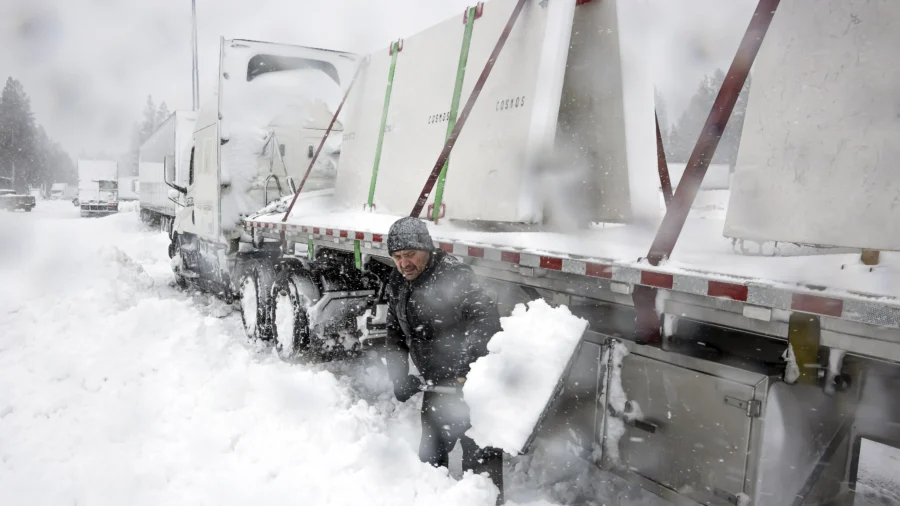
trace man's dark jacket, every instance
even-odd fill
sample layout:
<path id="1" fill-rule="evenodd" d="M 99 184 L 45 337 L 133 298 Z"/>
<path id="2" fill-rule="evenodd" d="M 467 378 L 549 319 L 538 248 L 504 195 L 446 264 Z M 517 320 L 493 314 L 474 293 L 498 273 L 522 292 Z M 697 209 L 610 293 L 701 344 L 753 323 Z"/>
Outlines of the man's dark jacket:
<path id="1" fill-rule="evenodd" d="M 415 365 L 425 380 L 438 385 L 452 384 L 456 379 L 468 375 L 470 363 L 487 354 L 487 344 L 491 337 L 501 329 L 496 305 L 479 285 L 473 270 L 443 250 L 432 251 L 427 267 L 416 280 L 408 281 L 396 270 L 388 283 L 386 294 L 388 301 L 386 360 L 398 399 L 404 400 L 415 393 L 407 378 L 409 369 L 407 355 L 411 356 Z"/>

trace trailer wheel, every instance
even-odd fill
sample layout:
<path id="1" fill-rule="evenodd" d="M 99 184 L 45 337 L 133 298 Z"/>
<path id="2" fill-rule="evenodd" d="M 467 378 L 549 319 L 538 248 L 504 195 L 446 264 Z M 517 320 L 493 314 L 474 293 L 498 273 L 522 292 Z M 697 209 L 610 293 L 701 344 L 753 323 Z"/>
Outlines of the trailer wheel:
<path id="1" fill-rule="evenodd" d="M 284 360 L 288 360 L 296 356 L 304 354 L 309 348 L 310 340 L 309 315 L 309 308 L 317 297 L 318 292 L 314 283 L 301 273 L 291 272 L 285 269 L 275 281 L 272 290 L 271 319 L 276 351 L 279 357 Z"/>
<path id="2" fill-rule="evenodd" d="M 174 262 L 173 272 L 175 277 L 175 285 L 180 288 L 183 289 L 188 287 L 188 281 L 182 273 L 184 263 L 179 242 L 180 238 L 176 235 L 172 237 L 172 238 L 168 248 L 168 255 Z"/>
<path id="3" fill-rule="evenodd" d="M 268 317 L 269 301 L 267 286 L 271 284 L 269 273 L 261 263 L 254 262 L 245 269 L 240 279 L 239 290 L 242 320 L 246 334 L 250 339 L 271 340 L 272 332 Z"/>

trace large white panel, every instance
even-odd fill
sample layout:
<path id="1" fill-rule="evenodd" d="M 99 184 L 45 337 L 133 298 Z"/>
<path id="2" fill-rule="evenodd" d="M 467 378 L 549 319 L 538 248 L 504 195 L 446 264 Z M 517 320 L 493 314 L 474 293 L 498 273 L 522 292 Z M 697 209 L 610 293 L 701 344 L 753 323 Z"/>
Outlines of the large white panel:
<path id="1" fill-rule="evenodd" d="M 459 15 L 405 40 L 398 58 L 375 197 L 375 201 L 396 214 L 409 214 L 445 143 L 449 116 L 465 28 L 462 11 Z M 475 33 L 481 28 L 482 19 L 474 22 Z M 477 70 L 469 59 L 468 73 Z M 455 163 L 452 159 L 449 171 L 453 172 Z"/>
<path id="2" fill-rule="evenodd" d="M 540 208 L 535 208 L 526 173 L 526 151 L 553 145 L 575 0 L 528 1 L 471 114 L 451 156 L 444 198 L 449 219 L 517 222 L 540 220 Z M 408 212 L 413 206 L 443 146 L 465 28 L 462 13 L 417 35 L 406 37 L 397 61 L 375 196 L 379 211 Z M 335 193 L 343 204 L 360 207 L 366 200 L 372 171 L 390 61 L 387 48 L 375 53 L 353 96 L 348 113 Z M 495 0 L 485 3 L 482 16 L 475 21 L 460 104 L 461 112 L 517 1 Z"/>
<path id="3" fill-rule="evenodd" d="M 631 218 L 631 206 L 626 135 L 617 5 L 614 1 L 596 1 L 579 6 L 574 21 L 559 115 L 555 163 L 547 165 L 539 176 L 544 191 L 545 213 L 551 221 L 561 224 L 626 221 Z"/>
<path id="4" fill-rule="evenodd" d="M 777 241 L 892 250 L 900 249 L 900 180 L 896 163 L 900 156 L 900 31 L 900 3 L 883 0 L 794 0 L 780 4 L 756 63 L 724 232 L 726 236 L 761 241 Z"/>
<path id="5" fill-rule="evenodd" d="M 531 1 L 527 2 L 483 89 L 454 150 L 447 179 L 445 198 L 448 219 L 512 222 L 541 222 L 542 210 L 536 201 L 534 182 L 534 165 L 544 150 L 552 147 L 555 132 L 575 4 L 574 0 L 550 0 L 546 2 Z M 476 21 L 462 96 L 464 101 L 468 98 L 515 5 L 517 0 L 495 0 L 486 4 L 482 18 Z"/>
<path id="6" fill-rule="evenodd" d="M 369 56 L 364 68 L 358 78 L 345 106 L 346 115 L 335 189 L 335 194 L 338 201 L 352 208 L 361 208 L 367 201 L 369 186 L 374 160 L 391 60 L 388 48 L 384 48 Z"/>
<path id="7" fill-rule="evenodd" d="M 616 2 L 623 88 L 623 100 L 627 159 L 628 189 L 632 219 L 644 222 L 658 221 L 660 216 L 659 183 L 655 122 L 654 85 L 652 70 L 653 58 L 648 56 L 652 50 L 647 33 L 647 21 L 652 15 L 652 4 L 630 0 L 622 0 Z"/>

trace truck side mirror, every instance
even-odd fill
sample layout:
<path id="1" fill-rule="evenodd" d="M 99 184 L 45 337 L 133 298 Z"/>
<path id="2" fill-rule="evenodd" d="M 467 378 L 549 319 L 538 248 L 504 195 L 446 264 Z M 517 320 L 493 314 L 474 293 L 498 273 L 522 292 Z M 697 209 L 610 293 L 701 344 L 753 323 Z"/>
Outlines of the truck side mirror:
<path id="1" fill-rule="evenodd" d="M 166 185 L 175 190 L 179 193 L 186 195 L 187 193 L 187 189 L 183 187 L 177 185 L 168 181 L 166 171 L 167 167 L 164 161 L 163 168 L 163 179 Z M 170 198 L 171 200 L 171 195 Z"/>
<path id="2" fill-rule="evenodd" d="M 279 149 L 280 155 L 282 158 L 284 157 L 286 152 L 286 148 L 285 144 L 279 144 Z"/>

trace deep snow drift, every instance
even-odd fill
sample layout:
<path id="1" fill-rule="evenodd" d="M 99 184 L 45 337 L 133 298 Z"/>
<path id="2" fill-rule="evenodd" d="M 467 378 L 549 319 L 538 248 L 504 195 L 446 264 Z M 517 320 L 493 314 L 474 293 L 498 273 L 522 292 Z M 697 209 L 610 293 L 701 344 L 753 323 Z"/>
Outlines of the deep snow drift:
<path id="1" fill-rule="evenodd" d="M 41 201 L 33 213 L 0 214 L 0 231 L 5 239 L 0 246 L 0 392 L 0 505 L 142 505 L 207 504 L 490 505 L 497 494 L 487 477 L 469 475 L 458 481 L 418 461 L 418 397 L 402 406 L 394 401 L 380 368 L 358 363 L 310 367 L 280 363 L 269 348 L 252 346 L 243 338 L 238 315 L 218 301 L 172 289 L 164 234 L 145 230 L 133 212 L 100 219 L 81 219 L 71 203 Z"/>

